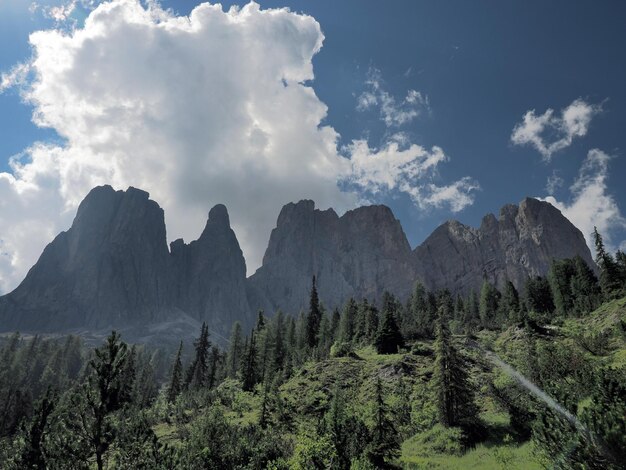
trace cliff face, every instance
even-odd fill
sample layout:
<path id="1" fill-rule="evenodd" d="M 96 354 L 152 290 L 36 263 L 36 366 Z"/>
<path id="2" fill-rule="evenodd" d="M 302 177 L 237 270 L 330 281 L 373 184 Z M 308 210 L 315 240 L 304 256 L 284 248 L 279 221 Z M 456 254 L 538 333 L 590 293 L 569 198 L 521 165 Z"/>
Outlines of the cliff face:
<path id="1" fill-rule="evenodd" d="M 121 192 L 105 186 L 93 189 L 81 204 L 71 228 L 55 237 L 17 289 L 0 298 L 0 331 L 15 330 L 41 332 L 94 331 L 114 328 L 129 332 L 126 337 L 143 339 L 164 333 L 175 337 L 195 335 L 201 322 L 205 320 L 215 335 L 226 336 L 235 320 L 250 328 L 260 308 L 271 314 L 278 309 L 294 314 L 307 309 L 312 275 L 316 276 L 320 299 L 328 309 L 341 306 L 349 297 L 380 300 L 385 289 L 405 299 L 418 279 L 431 289 L 447 288 L 461 294 L 480 287 L 484 278 L 500 286 L 510 279 L 520 290 L 529 276 L 546 275 L 552 260 L 580 256 L 593 267 L 591 255 L 582 234 L 551 204 L 528 198 L 518 205 L 503 206 L 498 217 L 487 215 L 478 229 L 451 220 L 440 226 L 413 252 L 400 224 L 389 208 L 382 206 L 361 207 L 339 216 L 331 209 L 320 211 L 308 200 L 283 206 L 272 234 L 261 267 L 247 280 L 245 261 L 223 204 L 211 209 L 206 226 L 199 239 L 188 244 L 178 239 L 167 248 L 163 210 L 143 191 L 132 188 Z"/>
<path id="2" fill-rule="evenodd" d="M 578 254 L 591 266 L 595 266 L 582 233 L 551 204 L 527 197 L 518 205 L 507 205 L 502 208 L 498 219 L 492 213 L 484 217 L 478 230 L 455 221 L 450 221 L 437 228 L 413 253 L 417 276 L 431 289 L 447 288 L 454 292 L 466 293 L 472 289 L 479 289 L 484 278 L 501 287 L 508 279 L 520 290 L 528 277 L 546 274 L 553 259 L 570 258 Z"/>
<path id="3" fill-rule="evenodd" d="M 153 201 L 149 200 L 148 193 L 132 188 L 125 192 L 115 191 L 109 186 L 94 188 L 80 205 L 71 228 L 57 236 L 45 249 L 40 258 L 17 289 L 3 298 L 0 307 L 0 316 L 5 326 L 11 329 L 64 330 L 71 328 L 101 328 L 133 321 L 157 321 L 167 309 L 169 300 L 168 257 L 163 210 Z"/>
<path id="4" fill-rule="evenodd" d="M 328 309 L 338 307 L 350 297 L 376 299 L 380 298 L 384 289 L 405 294 L 414 281 L 414 271 L 410 261 L 411 250 L 400 223 L 393 215 L 390 209 L 384 206 L 368 206 L 349 211 L 340 218 L 332 209 L 324 211 L 316 210 L 313 201 L 301 201 L 284 206 L 278 218 L 277 225 L 272 232 L 262 265 L 249 280 L 252 306 L 266 309 L 272 312 L 279 308 L 294 313 L 307 307 L 312 275 L 316 276 L 321 300 Z"/>
<path id="5" fill-rule="evenodd" d="M 234 231 L 230 227 L 229 217 L 226 207 L 220 204 L 212 208 L 204 230 L 199 239 L 187 245 L 180 239 L 171 244 L 171 271 L 173 275 L 174 304 L 183 311 L 190 313 L 193 317 L 207 322 L 210 328 L 222 335 L 227 335 L 233 322 L 239 320 L 245 325 L 251 324 L 253 320 L 246 298 L 246 268 L 245 261 Z"/>
<path id="6" fill-rule="evenodd" d="M 57 236 L 47 247 L 18 288 L 0 299 L 0 320 L 3 330 L 42 331 L 103 331 L 114 328 L 126 331 L 128 337 L 143 338 L 165 334 L 194 334 L 202 321 L 206 321 L 215 334 L 226 335 L 235 319 L 247 324 L 249 310 L 246 299 L 246 271 L 244 258 L 234 233 L 230 228 L 228 212 L 222 204 L 213 208 L 201 237 L 187 246 L 181 239 L 171 244 L 172 252 L 168 251 L 163 210 L 143 191 L 131 187 L 126 191 L 114 191 L 109 185 L 93 189 L 80 205 L 71 228 Z"/>

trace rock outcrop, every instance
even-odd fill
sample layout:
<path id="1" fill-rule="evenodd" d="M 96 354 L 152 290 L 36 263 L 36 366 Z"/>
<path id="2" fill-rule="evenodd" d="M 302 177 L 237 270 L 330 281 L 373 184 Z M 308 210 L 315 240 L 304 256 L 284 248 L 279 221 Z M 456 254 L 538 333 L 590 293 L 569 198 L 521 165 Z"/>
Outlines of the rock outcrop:
<path id="1" fill-rule="evenodd" d="M 12 292 L 0 298 L 0 324 L 3 331 L 13 330 L 47 332 L 78 331 L 105 331 L 113 328 L 125 331 L 127 339 L 140 338 L 146 340 L 169 333 L 195 335 L 202 321 L 206 321 L 214 333 L 221 336 L 227 335 L 234 319 L 247 324 L 250 310 L 246 298 L 246 270 L 244 258 L 235 235 L 230 227 L 227 209 L 222 204 L 213 208 L 201 237 L 187 246 L 181 239 L 174 242 L 168 251 L 163 210 L 143 191 L 131 187 L 126 191 L 115 191 L 109 185 L 93 189 L 80 205 L 71 228 L 57 236 L 45 249 L 22 283 Z"/>
<path id="2" fill-rule="evenodd" d="M 467 293 L 472 289 L 479 290 L 484 279 L 501 287 L 508 279 L 520 290 L 529 277 L 547 274 L 553 259 L 569 258 L 579 255 L 591 266 L 595 266 L 582 233 L 551 204 L 531 198 L 526 198 L 518 205 L 507 205 L 502 208 L 498 219 L 492 213 L 484 217 L 478 230 L 455 221 L 449 221 L 440 226 L 419 246 L 414 250 L 413 257 L 417 275 L 429 289 L 447 288 L 454 292 Z"/>
<path id="3" fill-rule="evenodd" d="M 349 211 L 340 217 L 331 209 L 323 211 L 315 209 L 313 201 L 305 200 L 285 205 L 279 215 L 276 228 L 272 232 L 262 265 L 250 279 L 250 305 L 272 312 L 280 308 L 288 312 L 295 313 L 307 306 L 312 276 L 315 275 L 322 302 L 329 309 L 342 305 L 349 297 L 379 299 L 384 290 L 406 293 L 414 281 L 414 272 L 410 261 L 411 249 L 400 224 L 387 206 L 368 206 Z"/>
<path id="4" fill-rule="evenodd" d="M 169 306 L 168 254 L 163 210 L 143 191 L 133 188 L 124 191 L 114 191 L 109 185 L 93 189 L 81 203 L 71 229 L 59 234 L 45 249 L 39 260 L 31 269 L 22 283 L 11 293 L 3 297 L 0 306 L 0 319 L 5 329 L 48 331 L 62 331 L 74 328 L 95 329 L 135 322 L 154 322 L 160 320 Z"/>
<path id="5" fill-rule="evenodd" d="M 171 243 L 171 252 L 174 294 L 174 302 L 177 307 L 196 318 L 207 321 L 211 329 L 223 336 L 228 334 L 233 322 L 239 320 L 245 325 L 251 325 L 254 318 L 251 314 L 246 295 L 246 264 L 234 231 L 230 227 L 229 217 L 226 207 L 220 204 L 211 209 L 207 223 L 199 239 L 186 245 L 181 238 Z"/>
<path id="6" fill-rule="evenodd" d="M 293 315 L 307 308 L 312 276 L 316 276 L 320 299 L 328 309 L 339 307 L 350 297 L 379 301 L 386 289 L 405 300 L 417 279 L 431 289 L 449 288 L 454 294 L 479 289 L 484 279 L 501 286 L 510 279 L 520 290 L 529 276 L 545 275 L 552 260 L 580 256 L 593 267 L 591 255 L 582 234 L 551 204 L 528 198 L 518 205 L 503 206 L 498 217 L 487 215 L 478 229 L 451 220 L 440 226 L 417 248 L 412 251 L 399 221 L 386 206 L 369 206 L 351 210 L 340 217 L 331 209 L 318 211 L 310 199 L 285 205 L 281 211 L 260 268 L 247 280 L 245 259 L 230 224 L 227 208 L 220 204 L 211 209 L 206 226 L 199 239 L 188 244 L 178 239 L 167 248 L 163 210 L 143 191 L 133 188 L 121 192 L 106 186 L 93 189 L 79 207 L 71 229 L 56 236 L 16 290 L 0 298 L 0 331 L 18 330 L 35 332 L 102 331 L 113 328 L 129 332 L 126 338 L 147 341 L 160 335 L 194 335 L 203 320 L 218 337 L 225 337 L 236 319 L 247 328 L 253 324 L 258 308 L 271 314 L 279 308 Z"/>

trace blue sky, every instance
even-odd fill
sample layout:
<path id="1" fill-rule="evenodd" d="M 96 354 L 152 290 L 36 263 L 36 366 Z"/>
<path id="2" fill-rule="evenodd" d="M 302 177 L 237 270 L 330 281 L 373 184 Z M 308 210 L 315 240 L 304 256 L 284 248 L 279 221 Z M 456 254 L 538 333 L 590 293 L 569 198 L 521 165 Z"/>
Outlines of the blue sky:
<path id="1" fill-rule="evenodd" d="M 302 191 L 302 197 L 315 197 L 322 206 L 335 205 L 344 210 L 360 200 L 389 205 L 400 220 L 413 247 L 420 242 L 440 223 L 451 217 L 476 227 L 484 214 L 527 196 L 548 197 L 585 232 L 595 224 L 605 231 L 612 247 L 619 247 L 626 235 L 621 209 L 626 205 L 624 148 L 626 144 L 626 63 L 623 50 L 626 38 L 623 20 L 626 10 L 621 2 L 521 1 L 380 2 L 319 0 L 314 2 L 260 1 L 261 10 L 284 7 L 314 17 L 324 35 L 323 46 L 312 54 L 313 80 L 304 71 L 300 82 L 313 90 L 328 112 L 317 126 L 335 130 L 338 155 L 356 161 L 355 141 L 367 143 L 366 159 L 399 140 L 401 150 L 415 144 L 431 155 L 433 146 L 440 147 L 447 157 L 431 169 L 415 166 L 422 179 L 414 184 L 414 174 L 394 177 L 394 185 L 384 185 L 380 171 L 359 166 L 360 176 L 341 177 L 340 187 L 354 194 L 353 200 L 343 200 L 322 184 Z M 28 163 L 35 141 L 64 150 L 71 146 L 82 149 L 66 131 L 63 112 L 35 125 L 32 121 L 33 112 L 43 108 L 54 95 L 23 101 L 33 73 L 21 83 L 5 86 L 0 96 L 0 172 L 14 173 L 7 159 L 24 151 L 21 162 Z M 6 77 L 16 64 L 28 63 L 33 52 L 27 38 L 34 31 L 54 28 L 81 29 L 90 7 L 77 3 L 64 23 L 51 19 L 51 8 L 65 3 L 52 1 L 42 2 L 32 11 L 29 2 L 13 1 L 0 5 L 0 70 Z M 171 198 L 171 210 L 197 199 L 197 211 L 180 220 L 171 215 L 173 232 L 192 239 L 203 223 L 201 215 L 197 224 L 185 224 L 219 199 L 221 193 L 187 189 L 196 186 L 183 184 Z M 511 135 L 529 110 L 536 119 L 550 109 L 554 110 L 536 138 L 547 145 L 562 141 L 549 156 L 530 143 L 533 129 L 526 128 L 516 144 Z M 5 275 L 7 288 L 20 276 L 35 254 L 15 256 L 19 248 L 4 240 L 5 268 L 0 262 L 0 276 Z M 59 220 L 45 216 L 46 235 L 68 224 L 83 189 L 70 196 L 64 184 L 51 185 L 63 194 L 57 207 L 65 213 Z M 258 241 L 244 233 L 254 232 L 241 221 L 234 228 L 242 235 L 244 252 L 260 251 L 269 234 L 261 230 Z M 196 1 L 162 1 L 171 17 L 190 15 Z M 461 193 L 444 200 L 434 199 L 431 184 L 441 191 L 458 181 L 472 182 L 459 186 Z M 569 128 L 561 113 L 572 105 L 570 112 L 580 111 L 584 117 Z M 279 25 L 270 40 L 291 41 L 286 29 Z M 294 118 L 305 120 L 320 109 L 304 106 Z M 224 195 L 231 214 L 238 206 L 233 196 Z M 390 125 L 381 103 L 391 98 Z M 420 95 L 418 104 L 405 101 L 411 90 Z M 358 107 L 365 96 L 373 96 L 377 103 Z M 250 60 L 258 68 L 260 52 L 254 48 Z M 273 63 L 274 48 L 269 41 L 267 63 Z M 112 184 L 137 180 L 115 175 Z M 0 211 L 30 210 L 3 204 Z M 10 217 L 3 228 L 0 213 L 0 230 L 5 240 Z M 397 118 L 402 111 L 415 111 L 415 116 Z M 36 215 L 21 226 L 36 227 Z M 199 147 L 181 146 L 180 151 L 195 152 Z M 32 243 L 40 252 L 43 236 Z M 131 152 L 142 152 L 142 144 L 136 143 Z M 224 10 L 241 2 L 223 2 Z M 106 175 L 84 181 L 104 182 Z M 214 117 L 201 115 L 209 127 Z M 549 177 L 553 183 L 552 192 L 546 189 Z M 297 190 L 283 194 L 296 199 Z M 418 196 L 410 188 L 421 185 Z M 248 202 L 262 189 L 248 194 Z M 303 45 L 314 32 L 307 31 Z M 247 61 L 246 52 L 236 60 Z M 15 201 L 25 194 L 17 190 Z M 463 194 L 470 199 L 459 203 Z"/>

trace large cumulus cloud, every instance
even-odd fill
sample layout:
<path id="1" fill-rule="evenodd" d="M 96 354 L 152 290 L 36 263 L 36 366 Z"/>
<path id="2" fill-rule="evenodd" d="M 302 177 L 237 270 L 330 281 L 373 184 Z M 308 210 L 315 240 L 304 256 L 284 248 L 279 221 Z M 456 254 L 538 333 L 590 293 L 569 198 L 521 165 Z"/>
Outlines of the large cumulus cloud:
<path id="1" fill-rule="evenodd" d="M 332 127 L 322 124 L 328 109 L 317 97 L 309 81 L 314 78 L 312 58 L 320 50 L 324 37 L 315 18 L 283 9 L 262 10 L 256 3 L 224 12 L 220 5 L 200 4 L 187 16 L 178 16 L 150 2 L 145 7 L 136 0 L 117 0 L 99 5 L 90 14 L 82 27 L 34 32 L 30 37 L 34 57 L 3 77 L 3 89 L 13 81 L 21 85 L 24 100 L 32 106 L 36 125 L 53 128 L 62 139 L 62 144 L 36 143 L 13 162 L 12 172 L 0 174 L 0 292 L 14 287 L 55 233 L 68 227 L 77 205 L 93 185 L 108 183 L 121 190 L 131 185 L 145 189 L 165 208 L 169 238 L 194 239 L 203 227 L 208 209 L 217 202 L 226 204 L 251 271 L 258 266 L 278 211 L 284 203 L 305 198 L 314 199 L 320 207 L 332 206 L 341 211 L 352 206 L 382 178 L 379 165 L 368 165 L 366 158 L 371 158 L 392 169 L 399 164 L 412 171 L 395 172 L 387 189 L 407 192 L 423 207 L 449 205 L 456 210 L 471 202 L 471 187 L 455 181 L 440 188 L 433 181 L 435 166 L 444 159 L 438 152 L 409 145 L 409 154 L 390 144 L 379 152 L 363 143 L 338 149 L 339 136 Z M 351 162 L 351 151 L 358 151 L 358 158 Z M 417 198 L 421 187 L 429 193 Z M 462 192 L 447 191 L 452 186 Z"/>

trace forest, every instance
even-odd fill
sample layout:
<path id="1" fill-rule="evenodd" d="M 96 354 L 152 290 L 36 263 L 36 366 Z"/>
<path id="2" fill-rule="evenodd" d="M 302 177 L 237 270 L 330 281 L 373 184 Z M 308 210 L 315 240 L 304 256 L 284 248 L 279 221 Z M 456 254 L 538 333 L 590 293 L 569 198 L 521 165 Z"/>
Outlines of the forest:
<path id="1" fill-rule="evenodd" d="M 499 289 L 485 280 L 480 291 L 457 297 L 445 290 L 431 293 L 418 282 L 406 303 L 387 292 L 379 303 L 349 299 L 341 310 L 326 311 L 312 279 L 308 310 L 294 316 L 281 312 L 259 313 L 254 329 L 246 332 L 237 321 L 228 342 L 218 342 L 204 324 L 194 344 L 181 344 L 175 351 L 128 344 L 115 332 L 94 348 L 77 336 L 51 337 L 14 334 L 0 339 L 0 467 L 4 469 L 215 469 L 542 468 L 619 469 L 626 463 L 626 257 L 625 253 L 609 253 L 595 231 L 597 272 L 579 257 L 554 261 L 547 276 L 529 279 L 520 293 L 510 281 Z"/>

